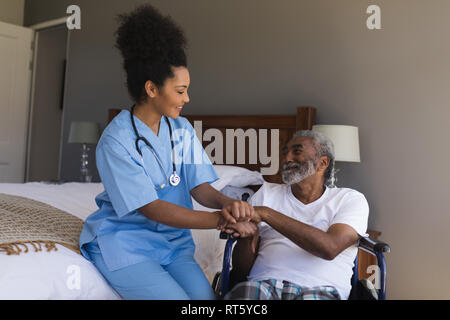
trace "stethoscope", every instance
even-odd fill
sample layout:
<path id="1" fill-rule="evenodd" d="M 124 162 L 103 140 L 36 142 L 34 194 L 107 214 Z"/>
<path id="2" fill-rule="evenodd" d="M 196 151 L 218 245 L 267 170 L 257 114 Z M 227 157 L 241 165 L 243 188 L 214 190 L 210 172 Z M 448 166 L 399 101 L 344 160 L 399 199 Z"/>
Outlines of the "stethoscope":
<path id="1" fill-rule="evenodd" d="M 174 159 L 174 143 L 172 139 L 172 128 L 168 119 L 164 117 L 169 128 L 171 145 L 172 149 L 172 157 L 173 173 L 168 178 L 161 161 L 157 155 L 153 147 L 145 137 L 140 136 L 136 127 L 134 119 L 134 114 L 135 104 L 131 109 L 130 115 L 133 128 L 137 138 L 135 142 L 136 149 L 140 155 L 143 163 L 143 156 L 142 152 L 139 147 L 139 141 L 142 141 L 149 147 L 153 154 L 166 178 L 166 184 L 162 184 L 158 189 L 155 185 L 155 189 L 160 190 L 166 187 L 167 183 L 169 182 L 171 186 L 177 186 L 180 184 L 181 180 L 180 176 L 176 173 L 176 167 Z"/>

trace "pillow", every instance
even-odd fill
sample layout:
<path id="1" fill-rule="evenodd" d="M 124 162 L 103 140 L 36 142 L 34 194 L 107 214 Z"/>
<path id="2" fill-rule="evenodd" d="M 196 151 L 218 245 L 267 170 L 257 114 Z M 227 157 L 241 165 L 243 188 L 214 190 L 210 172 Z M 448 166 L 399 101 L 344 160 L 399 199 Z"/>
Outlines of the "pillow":
<path id="1" fill-rule="evenodd" d="M 220 191 L 227 186 L 240 187 L 245 187 L 251 185 L 261 185 L 265 182 L 261 173 L 256 171 L 251 171 L 245 168 L 235 166 L 219 165 L 214 165 L 214 168 L 219 178 L 219 179 L 211 185 L 216 189 Z"/>
<path id="2" fill-rule="evenodd" d="M 233 199 L 246 201 L 248 202 L 251 197 L 255 192 L 251 189 L 250 188 L 240 187 L 227 186 L 221 190 L 221 193 L 228 197 Z"/>

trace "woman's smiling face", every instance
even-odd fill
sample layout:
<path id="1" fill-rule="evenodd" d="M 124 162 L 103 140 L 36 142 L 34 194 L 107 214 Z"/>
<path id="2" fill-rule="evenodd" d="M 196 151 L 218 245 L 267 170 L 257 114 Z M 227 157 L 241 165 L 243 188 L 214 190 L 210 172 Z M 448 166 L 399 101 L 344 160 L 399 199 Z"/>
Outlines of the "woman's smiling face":
<path id="1" fill-rule="evenodd" d="M 184 105 L 190 101 L 188 93 L 188 89 L 190 84 L 190 77 L 188 69 L 185 67 L 172 67 L 172 69 L 174 76 L 166 80 L 162 88 L 154 90 L 150 89 L 153 94 L 150 93 L 147 87 L 151 85 L 148 81 L 146 85 L 147 92 L 151 99 L 157 111 L 162 115 L 176 119 L 179 117 Z"/>

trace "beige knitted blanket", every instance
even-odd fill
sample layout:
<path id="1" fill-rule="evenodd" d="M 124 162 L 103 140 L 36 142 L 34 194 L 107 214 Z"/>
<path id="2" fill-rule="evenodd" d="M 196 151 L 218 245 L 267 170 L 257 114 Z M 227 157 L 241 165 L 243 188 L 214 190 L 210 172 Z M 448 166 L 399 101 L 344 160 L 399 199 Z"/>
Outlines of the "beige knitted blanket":
<path id="1" fill-rule="evenodd" d="M 30 246 L 34 248 L 36 252 L 42 251 L 44 245 L 47 251 L 57 250 L 55 245 L 60 244 L 80 254 L 78 243 L 79 238 L 83 225 L 83 220 L 68 213 L 41 202 L 22 197 L 0 194 L 0 252 L 5 252 L 9 255 L 13 254 L 18 255 L 22 252 L 27 254 Z"/>

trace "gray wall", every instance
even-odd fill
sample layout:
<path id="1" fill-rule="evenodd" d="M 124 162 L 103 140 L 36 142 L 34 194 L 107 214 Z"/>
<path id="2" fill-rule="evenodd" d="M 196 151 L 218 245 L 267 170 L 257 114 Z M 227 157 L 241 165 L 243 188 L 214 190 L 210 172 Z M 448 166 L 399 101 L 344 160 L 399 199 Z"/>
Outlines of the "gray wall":
<path id="1" fill-rule="evenodd" d="M 449 21 L 450 4 L 449 0 L 400 0 L 394 1 L 342 0 L 338 1 L 320 0 L 246 0 L 219 0 L 163 1 L 150 1 L 165 13 L 171 14 L 185 30 L 190 43 L 189 58 L 192 84 L 191 102 L 185 109 L 187 113 L 232 114 L 250 114 L 293 113 L 296 106 L 311 105 L 318 108 L 318 122 L 324 124 L 343 124 L 359 126 L 360 130 L 362 164 L 341 164 L 340 185 L 358 189 L 366 195 L 371 207 L 369 227 L 383 232 L 382 239 L 390 243 L 392 250 L 387 259 L 388 275 L 388 297 L 398 299 L 450 299 L 450 278 L 447 274 L 450 264 L 450 256 L 447 252 L 450 200 L 449 194 L 450 170 L 446 162 L 450 155 L 448 140 L 450 136 L 450 60 Z M 88 119 L 105 122 L 107 108 L 129 105 L 118 53 L 113 47 L 114 16 L 146 1 L 97 0 L 93 1 L 26 0 L 25 20 L 27 25 L 64 16 L 67 4 L 79 4 L 82 9 L 82 31 L 72 32 L 64 126 L 66 141 L 70 121 Z M 63 154 L 63 173 L 67 180 L 76 177 L 78 166 L 78 149 L 65 143 Z M 366 8 L 376 2 L 382 9 L 382 31 L 369 31 L 366 27 Z"/>
<path id="2" fill-rule="evenodd" d="M 24 22 L 24 12 L 25 0 L 0 0 L 0 21 L 8 23 L 22 26 Z"/>

